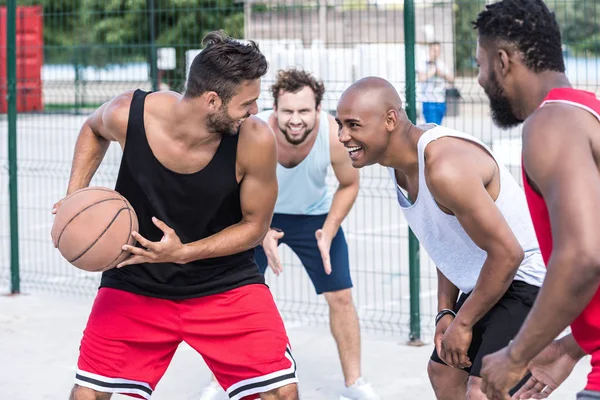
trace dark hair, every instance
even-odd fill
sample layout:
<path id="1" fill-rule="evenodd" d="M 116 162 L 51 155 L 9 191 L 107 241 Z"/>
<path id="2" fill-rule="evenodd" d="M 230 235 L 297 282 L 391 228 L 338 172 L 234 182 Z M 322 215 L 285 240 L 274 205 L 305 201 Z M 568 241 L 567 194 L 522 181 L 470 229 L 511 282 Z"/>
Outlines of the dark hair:
<path id="1" fill-rule="evenodd" d="M 215 91 L 226 105 L 233 96 L 234 96 L 243 82 L 259 79 L 266 74 L 268 66 L 265 57 L 260 51 L 258 46 L 253 40 L 245 44 L 228 36 L 223 30 L 209 32 L 202 40 L 202 45 L 206 46 L 194 59 L 191 66 L 185 93 L 185 97 L 192 98 L 197 97 L 208 91 Z"/>
<path id="2" fill-rule="evenodd" d="M 535 72 L 549 71 L 564 72 L 565 68 L 563 59 L 560 29 L 553 12 L 551 12 L 542 0 L 504 0 L 486 6 L 485 10 L 480 13 L 473 24 L 482 41 L 503 42 L 512 45 L 521 53 L 524 64 L 530 69 Z"/>
<path id="3" fill-rule="evenodd" d="M 277 74 L 275 83 L 271 87 L 273 97 L 275 106 L 277 105 L 280 92 L 296 93 L 305 87 L 309 87 L 314 92 L 316 107 L 318 107 L 321 103 L 325 89 L 324 85 L 321 81 L 317 81 L 310 73 L 303 70 L 295 69 L 289 69 L 287 70 L 279 70 Z"/>

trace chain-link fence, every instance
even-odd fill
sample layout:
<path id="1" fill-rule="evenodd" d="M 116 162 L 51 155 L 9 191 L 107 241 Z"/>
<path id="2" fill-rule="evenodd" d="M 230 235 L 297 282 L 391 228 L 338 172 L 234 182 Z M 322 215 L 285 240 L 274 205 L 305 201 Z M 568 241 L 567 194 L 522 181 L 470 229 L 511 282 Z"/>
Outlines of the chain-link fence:
<path id="1" fill-rule="evenodd" d="M 90 0 L 20 0 L 16 20 L 17 44 L 17 124 L 18 240 L 21 291 L 39 290 L 93 295 L 100 276 L 77 270 L 64 261 L 50 243 L 51 205 L 65 194 L 74 145 L 80 126 L 92 110 L 122 91 L 135 88 L 182 91 L 190 62 L 200 49 L 200 40 L 209 30 L 224 29 L 233 37 L 257 40 L 269 62 L 269 72 L 262 82 L 261 109 L 272 106 L 269 88 L 278 69 L 299 65 L 324 81 L 326 87 L 323 108 L 333 114 L 341 92 L 356 79 L 374 74 L 392 81 L 404 99 L 406 81 L 405 54 L 404 0 L 241 1 L 151 0 L 121 2 Z M 471 23 L 486 2 L 481 0 L 414 0 L 415 59 L 418 121 L 432 120 L 439 103 L 446 107 L 442 124 L 479 137 L 492 148 L 520 180 L 520 129 L 500 132 L 490 121 L 487 100 L 476 79 L 476 35 Z M 408 331 L 410 307 L 408 229 L 395 200 L 394 188 L 382 167 L 363 168 L 359 198 L 343 226 L 349 243 L 355 299 L 363 327 L 395 333 Z M 600 1 L 590 0 L 548 1 L 557 14 L 563 31 L 567 73 L 577 87 L 596 92 L 599 84 L 598 43 Z M 278 278 L 268 271 L 267 278 L 284 315 L 304 321 L 326 321 L 328 312 L 324 300 L 316 295 L 296 256 L 284 249 L 284 274 Z M 8 289 L 11 274 L 8 175 L 8 147 L 6 115 L 2 115 L 0 150 L 0 200 L 2 220 L 0 227 L 0 284 Z M 429 335 L 436 309 L 437 288 L 435 267 L 421 250 L 419 295 L 423 333 Z M 91 184 L 113 187 L 120 161 L 120 149 L 113 145 Z M 437 83 L 422 80 L 432 62 L 446 72 L 447 77 Z M 6 113 L 6 60 L 0 68 L 0 112 Z M 6 49 L 6 9 L 0 13 L 2 58 Z M 335 189 L 335 178 L 330 174 L 331 189 Z"/>

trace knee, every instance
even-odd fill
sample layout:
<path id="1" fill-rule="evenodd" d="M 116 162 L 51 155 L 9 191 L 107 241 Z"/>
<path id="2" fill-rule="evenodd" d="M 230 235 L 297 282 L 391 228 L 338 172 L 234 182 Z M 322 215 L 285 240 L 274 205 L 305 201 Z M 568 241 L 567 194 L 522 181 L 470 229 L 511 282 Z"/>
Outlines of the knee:
<path id="1" fill-rule="evenodd" d="M 261 396 L 261 400 L 298 400 L 299 398 L 297 384 L 291 384 L 284 386 L 262 394 Z"/>
<path id="2" fill-rule="evenodd" d="M 466 400 L 487 400 L 487 396 L 481 391 L 481 378 L 475 377 L 470 377 L 467 385 Z"/>
<path id="3" fill-rule="evenodd" d="M 468 376 L 466 372 L 452 368 L 446 365 L 430 360 L 428 364 L 427 370 L 430 381 L 435 393 L 438 398 L 446 398 L 448 393 L 457 391 L 462 393 L 463 397 L 465 392 Z"/>
<path id="4" fill-rule="evenodd" d="M 89 388 L 80 386 L 79 385 L 75 385 L 72 390 L 70 395 L 69 400 L 109 400 L 113 394 L 107 393 L 99 392 Z"/>
<path id="5" fill-rule="evenodd" d="M 339 291 L 331 292 L 326 292 L 325 296 L 328 303 L 331 308 L 346 308 L 354 306 L 353 302 L 351 289 L 344 289 Z"/>
<path id="6" fill-rule="evenodd" d="M 430 360 L 427 367 L 427 372 L 431 383 L 436 394 L 439 389 L 443 387 L 444 375 L 444 365 L 438 363 Z"/>

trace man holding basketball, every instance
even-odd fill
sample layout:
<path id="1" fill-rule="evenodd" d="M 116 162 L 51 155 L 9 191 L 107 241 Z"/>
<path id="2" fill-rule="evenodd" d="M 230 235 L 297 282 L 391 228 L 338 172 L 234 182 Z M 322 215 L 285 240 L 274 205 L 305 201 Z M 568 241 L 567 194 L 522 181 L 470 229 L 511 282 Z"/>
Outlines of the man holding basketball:
<path id="1" fill-rule="evenodd" d="M 489 97 L 492 116 L 497 125 L 504 128 L 517 126 L 523 122 L 522 175 L 530 212 L 548 272 L 532 311 L 512 343 L 483 360 L 484 389 L 490 400 L 508 399 L 507 389 L 531 370 L 532 376 L 517 398 L 545 398 L 564 381 L 578 361 L 586 354 L 590 354 L 592 367 L 585 389 L 576 395 L 579 400 L 600 399 L 600 236 L 597 231 L 600 224 L 600 102 L 594 93 L 573 88 L 565 73 L 560 30 L 556 17 L 542 0 L 504 0 L 489 5 L 479 14 L 475 24 L 478 34 L 477 60 L 480 67 L 478 81 Z M 572 334 L 556 339 L 570 325 Z"/>
<path id="2" fill-rule="evenodd" d="M 318 81 L 307 71 L 293 68 L 279 71 L 271 88 L 275 108 L 261 112 L 257 116 L 269 124 L 275 133 L 278 150 L 277 178 L 279 190 L 271 227 L 260 246 L 256 250 L 256 259 L 262 274 L 269 266 L 277 276 L 284 271 L 278 253 L 278 244 L 285 244 L 299 257 L 311 280 L 318 295 L 323 294 L 329 306 L 330 327 L 337 345 L 346 387 L 342 393 L 342 399 L 359 400 L 379 400 L 372 386 L 361 376 L 360 347 L 360 327 L 351 292 L 352 285 L 347 245 L 341 224 L 353 206 L 359 190 L 359 171 L 353 168 L 344 146 L 337 140 L 337 125 L 334 118 L 320 108 L 325 89 L 322 82 Z M 329 167 L 333 170 L 338 182 L 338 187 L 334 194 L 328 191 L 326 180 Z M 202 400 L 219 398 L 219 391 L 213 383 L 205 389 Z"/>
<path id="3" fill-rule="evenodd" d="M 517 332 L 530 310 L 545 275 L 543 261 L 527 209 L 524 193 L 510 172 L 496 157 L 486 145 L 473 136 L 438 125 L 414 125 L 407 117 L 396 89 L 385 79 L 370 77 L 359 80 L 344 92 L 338 104 L 339 138 L 346 147 L 354 167 L 359 168 L 376 163 L 387 167 L 397 194 L 398 202 L 409 225 L 436 265 L 438 278 L 438 314 L 435 320 L 435 346 L 427 369 L 436 397 L 441 400 L 486 400 L 481 388 L 481 369 L 483 357 L 507 345 Z"/>
<path id="4" fill-rule="evenodd" d="M 254 260 L 253 248 L 260 243 L 268 229 L 277 195 L 276 163 L 277 153 L 275 137 L 267 124 L 254 117 L 260 92 L 260 79 L 267 71 L 266 60 L 254 43 L 245 45 L 230 38 L 222 32 L 212 32 L 203 39 L 205 49 L 193 60 L 184 96 L 166 91 L 148 93 L 137 90 L 119 95 L 95 111 L 82 127 L 76 144 L 68 194 L 88 186 L 110 143 L 116 140 L 124 150 L 115 190 L 129 200 L 139 219 L 138 247 L 124 246 L 133 255 L 116 268 L 105 271 L 82 339 L 72 400 L 109 399 L 113 393 L 123 393 L 134 397 L 149 399 L 181 341 L 185 341 L 200 353 L 231 399 L 298 399 L 296 368 L 282 320 Z"/>

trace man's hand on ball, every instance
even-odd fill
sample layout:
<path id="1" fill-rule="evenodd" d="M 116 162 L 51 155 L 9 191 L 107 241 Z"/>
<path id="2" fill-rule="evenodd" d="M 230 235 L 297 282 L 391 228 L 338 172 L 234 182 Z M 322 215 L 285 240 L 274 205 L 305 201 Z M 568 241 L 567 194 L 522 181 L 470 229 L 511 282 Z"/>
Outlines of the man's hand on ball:
<path id="1" fill-rule="evenodd" d="M 158 242 L 153 242 L 146 239 L 137 232 L 132 232 L 132 235 L 143 248 L 129 245 L 125 245 L 121 248 L 125 251 L 132 253 L 132 256 L 120 263 L 116 268 L 120 268 L 128 265 L 144 263 L 163 263 L 168 262 L 179 263 L 183 263 L 185 258 L 185 246 L 177 235 L 174 230 L 153 216 L 152 221 L 163 233 L 162 239 Z"/>

